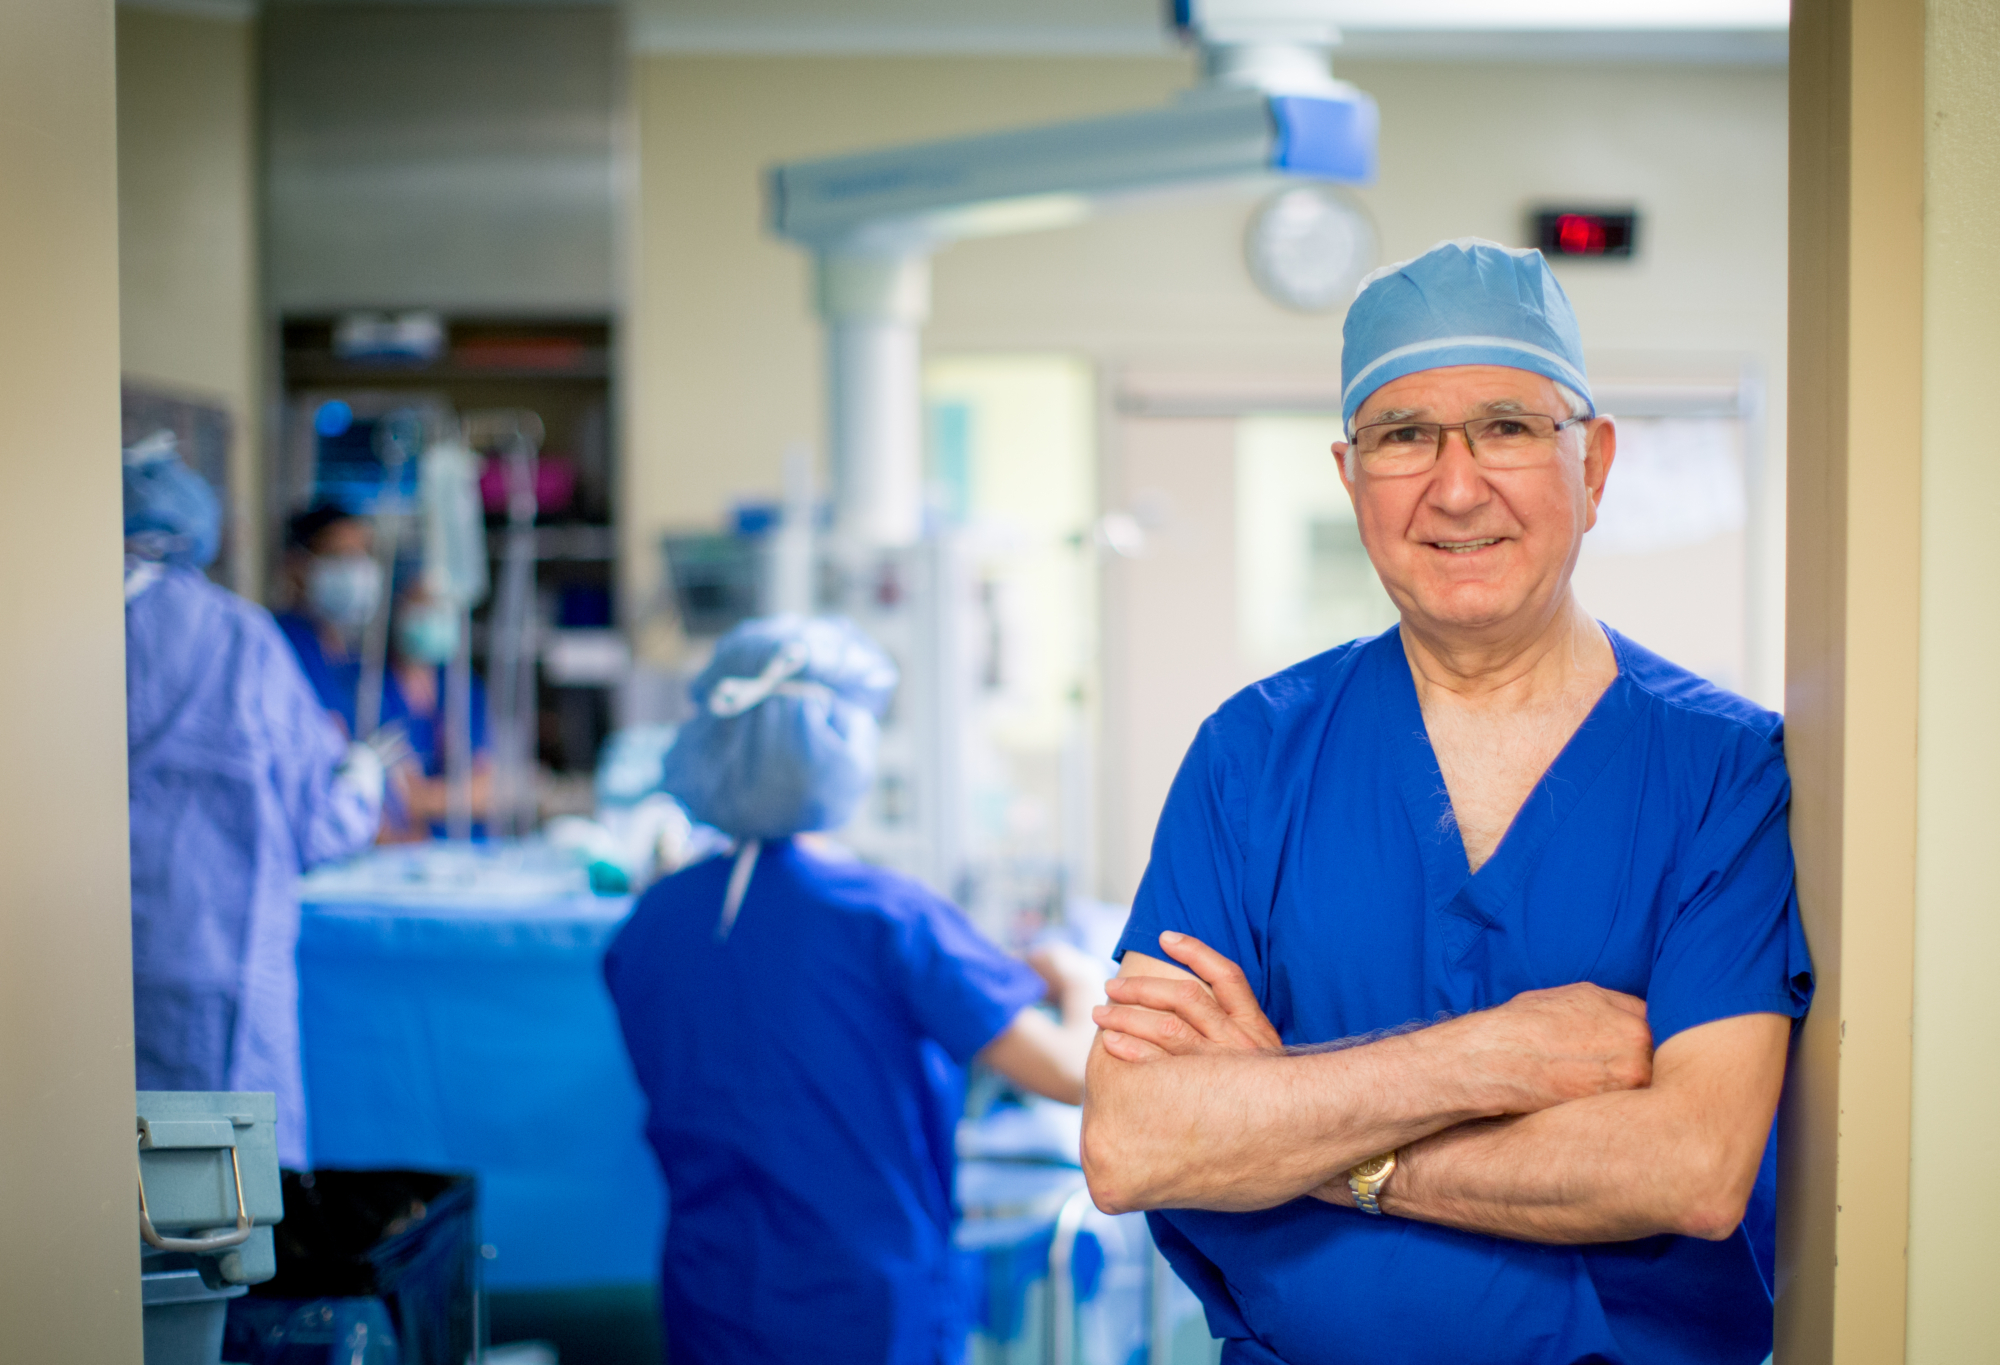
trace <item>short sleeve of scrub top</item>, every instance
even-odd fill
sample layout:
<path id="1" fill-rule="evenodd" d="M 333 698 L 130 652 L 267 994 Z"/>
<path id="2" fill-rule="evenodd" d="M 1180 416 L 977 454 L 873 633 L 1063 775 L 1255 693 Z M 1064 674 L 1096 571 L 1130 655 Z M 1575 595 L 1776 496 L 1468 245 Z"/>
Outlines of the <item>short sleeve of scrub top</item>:
<path id="1" fill-rule="evenodd" d="M 1789 782 L 1782 755 L 1774 750 L 1764 763 L 1731 791 L 1694 842 L 1676 895 L 1679 907 L 1656 949 L 1647 995 L 1648 1019 L 1656 1047 L 1686 1029 L 1725 1018 L 1759 1012 L 1801 1017 L 1811 992 L 1811 969 L 1801 932 L 1788 830 Z"/>
<path id="2" fill-rule="evenodd" d="M 1011 1023 L 1018 1011 L 1043 997 L 1046 988 L 1039 975 L 978 932 L 953 905 L 915 890 L 895 936 L 894 977 L 921 1033 L 938 1043 L 956 1064 L 965 1065 Z"/>

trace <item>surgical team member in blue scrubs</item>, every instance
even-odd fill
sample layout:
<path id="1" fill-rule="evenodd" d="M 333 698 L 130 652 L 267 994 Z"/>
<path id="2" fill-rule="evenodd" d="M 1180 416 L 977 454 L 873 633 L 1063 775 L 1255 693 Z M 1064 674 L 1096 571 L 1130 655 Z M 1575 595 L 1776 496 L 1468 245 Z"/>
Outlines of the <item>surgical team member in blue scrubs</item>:
<path id="1" fill-rule="evenodd" d="M 1003 953 L 944 901 L 910 879 L 858 861 L 805 832 L 844 825 L 872 780 L 876 721 L 897 679 L 892 664 L 871 642 L 841 621 L 774 616 L 728 634 L 693 688 L 699 711 L 668 754 L 664 784 L 697 818 L 736 837 L 738 850 L 685 870 L 650 889 L 610 947 L 604 968 L 636 1074 L 650 1105 L 647 1133 L 668 1181 L 672 1211 L 662 1261 L 662 1314 L 676 1365 L 835 1365 L 937 1365 L 961 1359 L 968 1324 L 952 1276 L 954 1133 L 968 1064 L 977 1056 L 1028 1090 L 1077 1103 L 1103 977 L 1079 954 L 1042 956 L 1032 967 Z M 1029 1007 L 1048 993 L 1061 1005 L 1060 1023 Z"/>
<path id="2" fill-rule="evenodd" d="M 384 579 L 373 554 L 372 523 L 336 505 L 323 503 L 290 519 L 284 577 L 293 605 L 275 617 L 321 703 L 349 736 L 356 730 L 362 669 L 360 636 L 382 604 Z M 406 588 L 393 606 L 389 658 L 383 675 L 378 725 L 399 729 L 409 752 L 392 770 L 384 842 L 404 842 L 441 832 L 446 813 L 443 705 L 445 667 L 458 643 L 459 613 L 434 600 L 419 582 Z M 470 737 L 473 754 L 473 811 L 483 816 L 490 777 L 484 686 L 476 676 L 471 679 Z"/>
<path id="3" fill-rule="evenodd" d="M 1094 1195 L 1108 1209 L 1148 1208 L 1159 1245 L 1203 1302 L 1229 1363 L 1757 1365 L 1771 1349 L 1775 1173 L 1769 1141 L 1792 1023 L 1806 1012 L 1813 982 L 1794 892 L 1780 718 L 1678 667 L 1583 613 L 1569 576 L 1613 466 L 1615 430 L 1592 406 L 1574 314 L 1540 254 L 1469 240 L 1444 244 L 1365 281 L 1344 325 L 1342 468 L 1369 557 L 1400 611 L 1400 626 L 1320 655 L 1241 692 L 1202 725 L 1173 785 L 1129 924 L 1090 1070 L 1083 1156 Z"/>
<path id="4" fill-rule="evenodd" d="M 373 553 L 372 523 L 336 505 L 323 503 L 293 517 L 287 522 L 283 581 L 292 601 L 276 618 L 322 705 L 335 715 L 350 736 L 355 730 L 362 633 L 381 606 L 384 593 L 383 575 Z"/>
<path id="5" fill-rule="evenodd" d="M 365 848 L 375 836 L 383 794 L 382 765 L 365 746 L 349 746 L 318 702 L 269 612 L 209 582 L 200 571 L 218 553 L 221 513 L 212 489 L 177 457 L 171 437 L 162 434 L 127 450 L 124 467 L 126 640 L 136 1067 L 138 1089 L 275 1092 L 279 1161 L 294 1170 L 307 1167 L 307 1135 L 299 1040 L 295 948 L 299 930 L 298 876 L 305 869 Z"/>

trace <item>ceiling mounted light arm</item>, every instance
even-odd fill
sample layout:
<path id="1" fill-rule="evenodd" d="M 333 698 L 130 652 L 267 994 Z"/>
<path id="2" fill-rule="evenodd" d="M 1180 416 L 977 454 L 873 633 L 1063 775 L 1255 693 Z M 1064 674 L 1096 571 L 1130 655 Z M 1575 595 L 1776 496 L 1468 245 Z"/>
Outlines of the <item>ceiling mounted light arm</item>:
<path id="1" fill-rule="evenodd" d="M 841 540 L 849 546 L 901 546 L 916 543 L 922 531 L 921 330 L 929 312 L 930 262 L 923 252 L 875 252 L 821 251 L 816 260 L 816 303 L 826 329 L 829 443 L 833 473 L 834 524 Z"/>
<path id="2" fill-rule="evenodd" d="M 921 531 L 919 339 L 928 304 L 928 257 L 948 242 L 1066 225 L 1135 198 L 1211 186 L 1312 181 L 1367 183 L 1375 174 L 1378 112 L 1370 97 L 1331 78 L 1328 55 L 1338 38 L 1329 0 L 1174 0 L 1170 21 L 1207 53 L 1205 82 L 1171 105 L 1153 110 L 909 145 L 777 166 L 767 176 L 767 214 L 773 232 L 816 253 L 819 311 L 828 328 L 829 446 L 838 537 L 855 546 L 909 544 Z"/>
<path id="3" fill-rule="evenodd" d="M 1374 176 L 1377 115 L 1372 99 L 1330 81 L 1326 95 L 1274 94 L 1248 87 L 1217 89 L 1157 110 L 894 148 L 777 167 L 768 175 L 770 222 L 776 234 L 816 249 L 879 254 L 925 252 L 955 240 L 1066 225 L 1118 200 L 1201 185 L 1270 177 L 1298 177 L 1363 184 Z"/>

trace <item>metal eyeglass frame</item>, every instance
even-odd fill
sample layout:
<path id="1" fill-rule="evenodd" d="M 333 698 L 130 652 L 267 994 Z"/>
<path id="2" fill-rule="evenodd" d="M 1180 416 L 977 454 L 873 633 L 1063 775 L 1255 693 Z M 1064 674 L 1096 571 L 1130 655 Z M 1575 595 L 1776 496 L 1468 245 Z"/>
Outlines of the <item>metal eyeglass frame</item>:
<path id="1" fill-rule="evenodd" d="M 1539 417 L 1552 422 L 1551 440 L 1569 427 L 1590 421 L 1591 417 L 1580 416 L 1558 419 L 1546 413 L 1502 413 L 1451 424 L 1443 424 L 1410 420 L 1375 422 L 1355 428 L 1349 443 L 1355 448 L 1357 462 L 1365 461 L 1365 456 L 1358 447 L 1362 433 L 1372 428 L 1435 427 L 1436 433 L 1431 464 L 1420 470 L 1412 470 L 1391 477 L 1404 477 L 1430 471 L 1442 457 L 1447 431 L 1460 431 L 1476 464 L 1486 467 L 1479 459 L 1477 445 L 1469 428 L 1474 425 L 1532 417 Z"/>

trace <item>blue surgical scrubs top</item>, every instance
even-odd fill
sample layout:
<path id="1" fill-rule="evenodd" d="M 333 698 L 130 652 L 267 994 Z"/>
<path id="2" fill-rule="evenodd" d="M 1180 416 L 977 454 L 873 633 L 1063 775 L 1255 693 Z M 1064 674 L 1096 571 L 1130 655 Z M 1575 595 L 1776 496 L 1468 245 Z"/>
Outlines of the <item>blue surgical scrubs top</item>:
<path id="1" fill-rule="evenodd" d="M 733 857 L 712 858 L 653 886 L 608 949 L 604 971 L 649 1114 L 646 1131 L 666 1177 L 672 1209 L 662 1260 L 661 1311 L 673 1359 L 713 1364 L 934 1365 L 962 1358 L 967 1321 L 952 1269 L 954 1137 L 968 1061 L 1044 991 L 1039 976 L 989 942 L 952 906 L 905 876 L 781 839 L 763 846 L 732 929 L 718 933 Z"/>
<path id="2" fill-rule="evenodd" d="M 1586 981 L 1644 998 L 1656 1044 L 1703 1022 L 1760 1011 L 1802 1017 L 1813 981 L 1796 902 L 1780 719 L 1608 631 L 1620 673 L 1526 801 L 1491 859 L 1471 875 L 1397 630 L 1313 658 L 1241 692 L 1204 723 L 1173 784 L 1121 948 L 1161 956 L 1160 931 L 1190 932 L 1238 962 L 1286 1044 L 1316 1043 L 1501 1004 L 1523 991 Z M 1722 1243 L 1665 1234 L 1619 1245 L 1543 1246 L 1360 1212 L 1305 1198 L 1258 1213 L 1172 1211 L 1149 1215 L 1162 1251 L 1202 1300 L 1227 1362 L 1363 1365 L 1641 1363 L 1651 1365 L 1756 1365 L 1770 1349 L 1774 1157 L 1769 1150 L 1744 1225 Z"/>
<path id="3" fill-rule="evenodd" d="M 339 715 L 351 736 L 355 729 L 361 664 L 357 657 L 330 658 L 324 650 L 316 624 L 300 613 L 283 613 L 275 617 L 323 707 Z M 422 716 L 413 712 L 392 667 L 384 672 L 380 722 L 384 726 L 399 722 L 427 777 L 444 775 L 442 699 L 445 693 L 445 668 L 437 668 L 438 712 Z M 488 743 L 485 695 L 482 681 L 476 675 L 471 680 L 470 735 L 474 755 L 485 752 Z"/>

